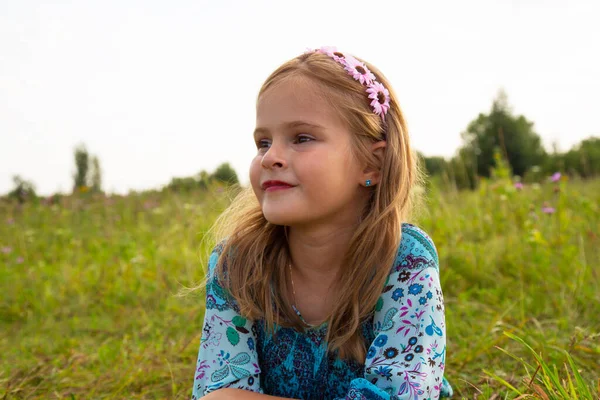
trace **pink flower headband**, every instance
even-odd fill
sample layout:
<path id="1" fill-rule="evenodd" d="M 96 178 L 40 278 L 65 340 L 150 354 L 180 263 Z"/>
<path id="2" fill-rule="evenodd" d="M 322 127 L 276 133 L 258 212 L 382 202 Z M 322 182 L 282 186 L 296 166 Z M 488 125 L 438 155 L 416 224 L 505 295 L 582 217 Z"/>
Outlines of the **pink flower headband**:
<path id="1" fill-rule="evenodd" d="M 374 113 L 378 115 L 385 121 L 385 115 L 390 107 L 390 99 L 389 92 L 381 83 L 377 82 L 374 74 L 369 70 L 365 64 L 348 54 L 341 53 L 334 47 L 325 46 L 315 50 L 308 50 L 308 52 L 315 52 L 325 54 L 342 65 L 347 72 L 356 80 L 367 87 L 366 91 L 371 102 L 370 104 Z"/>

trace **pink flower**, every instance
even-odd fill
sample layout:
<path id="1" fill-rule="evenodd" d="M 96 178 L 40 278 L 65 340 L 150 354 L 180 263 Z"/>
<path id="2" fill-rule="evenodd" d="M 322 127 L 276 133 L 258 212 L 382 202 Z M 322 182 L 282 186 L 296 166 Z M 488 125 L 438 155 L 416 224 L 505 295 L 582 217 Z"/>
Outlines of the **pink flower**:
<path id="1" fill-rule="evenodd" d="M 561 173 L 559 172 L 557 172 L 553 174 L 551 178 L 552 182 L 557 182 L 559 181 L 561 177 Z"/>
<path id="2" fill-rule="evenodd" d="M 514 185 L 514 187 L 518 190 L 522 190 L 524 186 L 521 182 L 516 182 Z"/>
<path id="3" fill-rule="evenodd" d="M 331 57 L 333 53 L 337 51 L 337 48 L 334 46 L 322 46 L 321 48 L 316 51 L 327 55 Z"/>
<path id="4" fill-rule="evenodd" d="M 375 113 L 379 115 L 384 119 L 385 115 L 388 110 L 390 106 L 390 99 L 389 92 L 380 82 L 374 82 L 367 87 L 367 93 L 369 93 L 369 98 L 372 99 L 371 105 Z"/>
<path id="5" fill-rule="evenodd" d="M 6 223 L 9 225 L 15 224 L 14 223 L 14 219 L 12 218 L 8 218 L 10 219 L 7 219 Z"/>
<path id="6" fill-rule="evenodd" d="M 343 63 L 346 57 L 343 53 L 339 52 L 336 47 L 332 46 L 324 46 L 319 49 L 320 52 L 325 54 L 334 59 L 336 62 Z"/>
<path id="7" fill-rule="evenodd" d="M 543 212 L 547 214 L 553 214 L 555 212 L 555 208 L 551 207 L 548 203 L 544 203 L 543 207 L 542 208 L 542 212 Z"/>
<path id="8" fill-rule="evenodd" d="M 361 84 L 365 84 L 370 85 L 375 79 L 374 75 L 366 66 L 366 65 L 355 58 L 351 56 L 347 56 L 345 60 L 345 70 L 349 72 L 355 80 L 359 81 Z"/>
<path id="9" fill-rule="evenodd" d="M 23 263 L 24 260 L 23 257 L 19 257 L 16 259 L 16 263 L 19 264 Z"/>
<path id="10" fill-rule="evenodd" d="M 12 250 L 12 248 L 7 246 L 5 246 L 0 249 L 0 251 L 4 254 L 9 254 Z"/>

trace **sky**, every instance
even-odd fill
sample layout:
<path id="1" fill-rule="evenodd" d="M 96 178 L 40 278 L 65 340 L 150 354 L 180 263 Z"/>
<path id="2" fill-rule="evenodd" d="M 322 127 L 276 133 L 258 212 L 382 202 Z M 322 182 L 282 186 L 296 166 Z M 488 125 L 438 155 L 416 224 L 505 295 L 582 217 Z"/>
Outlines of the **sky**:
<path id="1" fill-rule="evenodd" d="M 506 91 L 513 111 L 530 119 L 548 150 L 555 142 L 563 152 L 586 137 L 600 136 L 600 23 L 600 1 L 590 0 L 356 1 L 235 1 L 231 0 L 191 1 L 51 1 L 5 0 L 0 2 L 0 195 L 13 187 L 12 178 L 15 174 L 33 182 L 39 194 L 71 191 L 74 171 L 73 149 L 82 142 L 101 162 L 104 190 L 116 193 L 162 187 L 173 177 L 191 176 L 202 170 L 212 171 L 221 163 L 230 162 L 244 184 L 248 182 L 248 167 L 257 150 L 253 141 L 256 95 L 265 78 L 282 63 L 310 48 L 332 45 L 376 65 L 391 82 L 406 117 L 414 147 L 426 155 L 452 156 L 461 143 L 460 134 L 479 113 L 488 111 L 500 88 Z"/>

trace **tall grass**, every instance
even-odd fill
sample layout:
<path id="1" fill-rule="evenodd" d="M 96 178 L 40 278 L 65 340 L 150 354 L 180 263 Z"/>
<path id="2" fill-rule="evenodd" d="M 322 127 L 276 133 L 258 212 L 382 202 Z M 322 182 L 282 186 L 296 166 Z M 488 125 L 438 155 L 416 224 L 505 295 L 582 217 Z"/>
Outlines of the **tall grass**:
<path id="1" fill-rule="evenodd" d="M 0 202 L 0 398 L 189 398 L 202 326 L 203 299 L 201 293 L 185 298 L 175 296 L 182 286 L 191 286 L 204 276 L 204 263 L 213 243 L 203 240 L 212 222 L 230 199 L 216 190 L 186 194 L 136 194 L 125 197 L 75 196 L 62 198 L 58 204 L 32 203 L 19 206 Z M 597 382 L 600 369 L 600 293 L 599 289 L 600 243 L 600 181 L 544 183 L 517 190 L 507 179 L 481 183 L 478 192 L 459 192 L 435 184 L 429 188 L 427 208 L 417 223 L 433 236 L 440 256 L 442 283 L 445 295 L 448 337 L 447 375 L 459 398 L 491 399 L 530 396 L 553 398 L 598 398 Z M 547 203 L 556 212 L 544 213 L 541 208 Z"/>

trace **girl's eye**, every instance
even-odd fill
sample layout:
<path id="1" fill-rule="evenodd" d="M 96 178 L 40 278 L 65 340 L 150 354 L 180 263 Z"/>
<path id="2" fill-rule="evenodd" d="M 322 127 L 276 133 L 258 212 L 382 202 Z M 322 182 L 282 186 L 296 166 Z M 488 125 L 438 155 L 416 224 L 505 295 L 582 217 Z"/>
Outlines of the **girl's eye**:
<path id="1" fill-rule="evenodd" d="M 295 140 L 295 142 L 302 143 L 306 143 L 313 140 L 314 139 L 308 136 L 302 135 L 298 135 Z"/>
<path id="2" fill-rule="evenodd" d="M 265 139 L 257 141 L 257 148 L 259 149 L 263 149 L 269 147 L 270 147 L 270 142 L 267 140 L 263 140 Z"/>
<path id="3" fill-rule="evenodd" d="M 299 135 L 297 136 L 296 136 L 293 143 L 296 144 L 300 144 L 307 143 L 314 140 L 313 138 L 305 135 Z M 260 150 L 264 150 L 268 149 L 271 145 L 271 144 L 270 140 L 265 139 L 261 139 L 256 142 L 257 149 Z"/>

